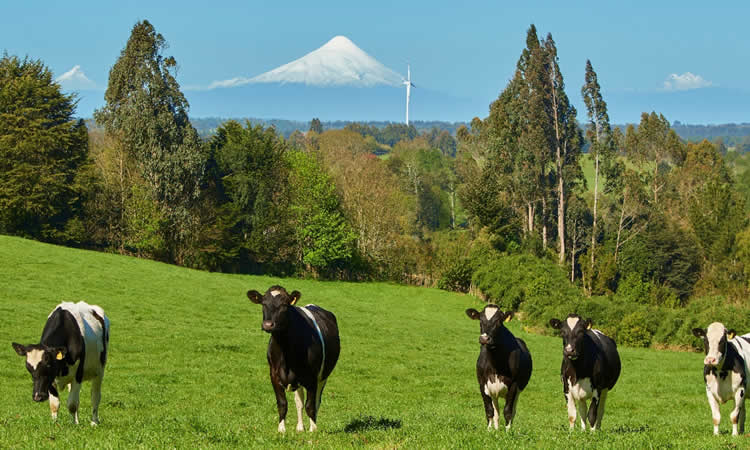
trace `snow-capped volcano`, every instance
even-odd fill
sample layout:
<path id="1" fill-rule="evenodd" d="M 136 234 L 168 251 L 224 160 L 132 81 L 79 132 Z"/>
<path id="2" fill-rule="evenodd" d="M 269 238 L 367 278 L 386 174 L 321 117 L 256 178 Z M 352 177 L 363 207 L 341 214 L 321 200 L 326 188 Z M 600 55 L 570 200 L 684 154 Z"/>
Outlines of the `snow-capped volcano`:
<path id="1" fill-rule="evenodd" d="M 316 86 L 342 86 L 371 87 L 380 85 L 401 86 L 403 81 L 403 77 L 379 62 L 361 49 L 345 36 L 336 36 L 321 47 L 296 60 L 248 80 L 249 83 L 298 83 Z"/>

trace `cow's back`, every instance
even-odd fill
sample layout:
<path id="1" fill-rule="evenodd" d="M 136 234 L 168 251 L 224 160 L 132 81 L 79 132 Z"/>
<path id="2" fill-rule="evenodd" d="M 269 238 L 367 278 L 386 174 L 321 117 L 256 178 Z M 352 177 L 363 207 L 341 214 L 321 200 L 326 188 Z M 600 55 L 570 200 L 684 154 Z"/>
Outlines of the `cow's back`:
<path id="1" fill-rule="evenodd" d="M 333 370 L 337 362 L 340 352 L 340 340 L 338 327 L 336 318 L 333 313 L 313 304 L 305 305 L 304 309 L 308 310 L 313 315 L 323 337 L 325 346 L 325 362 L 321 378 L 326 379 Z"/>
<path id="2" fill-rule="evenodd" d="M 741 336 L 737 336 L 727 342 L 732 344 L 735 348 L 740 357 L 744 360 L 744 365 L 745 373 L 746 377 L 750 378 L 750 334 L 746 334 Z"/>
<path id="3" fill-rule="evenodd" d="M 83 376 L 84 380 L 92 378 L 100 374 L 106 364 L 109 336 L 109 320 L 101 307 L 94 305 L 90 305 L 84 301 L 76 303 L 66 302 L 61 303 L 57 308 L 67 311 L 72 315 L 78 325 L 84 344 L 85 356 Z"/>

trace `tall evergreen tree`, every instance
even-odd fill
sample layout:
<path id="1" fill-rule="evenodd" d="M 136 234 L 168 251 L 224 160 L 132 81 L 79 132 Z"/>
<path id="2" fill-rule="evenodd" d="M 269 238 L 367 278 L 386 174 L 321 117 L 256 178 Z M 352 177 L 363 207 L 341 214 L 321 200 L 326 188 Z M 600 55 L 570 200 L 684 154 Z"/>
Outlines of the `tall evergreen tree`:
<path id="1" fill-rule="evenodd" d="M 76 216 L 82 205 L 82 197 L 87 187 L 82 183 L 83 169 L 88 163 L 88 145 L 87 130 L 83 121 L 73 118 L 77 101 L 74 95 L 62 93 L 60 87 L 53 79 L 50 70 L 39 60 L 20 59 L 6 54 L 0 60 L 0 232 L 59 242 L 77 241 L 73 228 Z"/>
<path id="2" fill-rule="evenodd" d="M 590 257 L 591 273 L 593 273 L 595 262 L 595 255 L 597 235 L 597 229 L 600 163 L 604 160 L 607 165 L 612 157 L 614 152 L 611 135 L 611 129 L 607 109 L 607 105 L 602 96 L 596 73 L 593 68 L 591 62 L 587 59 L 585 70 L 585 82 L 581 91 L 587 110 L 589 121 L 587 128 L 587 135 L 591 143 L 590 152 L 594 160 L 594 169 L 595 173 L 594 192 L 593 219 L 591 237 Z"/>
<path id="3" fill-rule="evenodd" d="M 551 113 L 551 122 L 554 133 L 554 157 L 556 169 L 557 187 L 557 220 L 559 253 L 558 251 L 559 264 L 563 265 L 566 259 L 565 238 L 565 232 L 566 204 L 572 188 L 583 177 L 579 164 L 579 159 L 581 148 L 581 139 L 576 120 L 576 110 L 570 103 L 564 88 L 564 81 L 559 66 L 556 45 L 551 35 L 549 33 L 544 42 L 544 47 L 548 61 L 550 89 L 549 89 Z"/>
<path id="4" fill-rule="evenodd" d="M 177 63 L 174 57 L 162 55 L 168 44 L 147 20 L 143 20 L 134 26 L 125 48 L 110 71 L 108 87 L 105 94 L 106 105 L 94 113 L 95 120 L 110 134 L 120 139 L 125 150 L 132 155 L 149 187 L 150 193 L 167 219 L 167 226 L 163 233 L 173 259 L 178 259 L 181 248 L 189 238 L 194 221 L 189 209 L 199 194 L 199 185 L 205 165 L 198 135 L 188 119 L 188 103 L 181 91 L 175 77 Z"/>

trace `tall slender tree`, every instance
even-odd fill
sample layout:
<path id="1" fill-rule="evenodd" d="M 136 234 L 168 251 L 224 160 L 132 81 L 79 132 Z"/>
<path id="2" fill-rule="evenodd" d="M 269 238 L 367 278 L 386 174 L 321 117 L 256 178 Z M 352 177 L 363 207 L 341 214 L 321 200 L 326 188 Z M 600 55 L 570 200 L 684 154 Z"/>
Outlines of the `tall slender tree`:
<path id="1" fill-rule="evenodd" d="M 600 163 L 604 160 L 607 164 L 614 154 L 614 148 L 612 144 L 611 131 L 607 109 L 607 105 L 602 96 L 597 76 L 590 61 L 587 59 L 585 70 L 585 82 L 581 91 L 587 110 L 589 121 L 587 128 L 587 136 L 591 142 L 590 153 L 594 160 L 594 171 L 595 175 L 594 186 L 594 198 L 592 231 L 590 253 L 590 269 L 593 274 L 595 264 L 599 191 L 599 185 Z"/>
<path id="2" fill-rule="evenodd" d="M 188 120 L 189 105 L 181 91 L 175 77 L 177 63 L 174 57 L 162 55 L 168 44 L 147 20 L 143 20 L 134 26 L 125 48 L 110 71 L 108 87 L 105 94 L 106 105 L 94 113 L 95 120 L 110 134 L 121 140 L 124 147 L 133 157 L 149 187 L 152 196 L 167 219 L 168 227 L 162 232 L 169 243 L 171 257 L 179 259 L 180 245 L 188 239 L 193 222 L 190 211 L 191 204 L 198 196 L 200 183 L 205 165 L 205 158 L 200 149 L 199 136 Z"/>

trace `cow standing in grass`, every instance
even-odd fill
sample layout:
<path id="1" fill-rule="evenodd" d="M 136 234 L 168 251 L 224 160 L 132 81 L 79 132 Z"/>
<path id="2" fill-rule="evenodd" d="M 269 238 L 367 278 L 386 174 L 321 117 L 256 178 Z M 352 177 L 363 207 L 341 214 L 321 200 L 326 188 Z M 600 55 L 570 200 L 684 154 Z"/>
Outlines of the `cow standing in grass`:
<path id="1" fill-rule="evenodd" d="M 570 314 L 564 322 L 554 318 L 549 321 L 551 327 L 559 330 L 563 340 L 563 358 L 561 370 L 561 378 L 568 411 L 570 430 L 574 428 L 577 414 L 580 418 L 581 429 L 585 430 L 588 422 L 591 431 L 600 430 L 607 394 L 614 386 L 620 375 L 621 363 L 615 342 L 598 330 L 592 329 L 591 319 L 584 320 L 576 314 Z M 591 403 L 587 410 L 586 401 L 590 399 Z"/>
<path id="2" fill-rule="evenodd" d="M 337 321 L 333 314 L 315 305 L 300 307 L 294 306 L 301 296 L 300 292 L 294 290 L 290 295 L 282 286 L 271 286 L 263 296 L 258 291 L 252 290 L 247 292 L 247 296 L 252 302 L 263 306 L 262 330 L 271 334 L 268 346 L 267 357 L 270 368 L 270 377 L 276 397 L 279 418 L 278 431 L 285 432 L 285 419 L 287 411 L 286 390 L 294 391 L 298 419 L 296 431 L 304 431 L 302 408 L 304 407 L 310 420 L 309 431 L 315 431 L 317 427 L 316 423 L 322 394 L 328 378 L 336 365 L 340 351 L 340 345 Z M 301 387 L 307 391 L 307 401 L 305 402 L 304 393 Z"/>
<path id="3" fill-rule="evenodd" d="M 524 341 L 516 337 L 504 326 L 504 322 L 512 320 L 512 312 L 503 313 L 498 306 L 489 304 L 480 312 L 475 309 L 467 309 L 466 313 L 469 318 L 480 321 L 480 353 L 476 365 L 477 377 L 481 394 L 484 404 L 488 429 L 494 428 L 498 430 L 499 414 L 498 397 L 506 398 L 503 413 L 506 431 L 510 429 L 513 420 L 516 413 L 516 407 L 520 393 L 528 384 L 532 370 L 532 361 L 530 353 Z"/>
<path id="4" fill-rule="evenodd" d="M 106 363 L 109 338 L 109 321 L 101 307 L 83 302 L 73 303 L 64 302 L 57 306 L 49 316 L 39 344 L 27 345 L 12 343 L 13 348 L 21 356 L 25 356 L 26 366 L 33 379 L 33 400 L 37 402 L 49 401 L 52 418 L 56 419 L 60 404 L 59 391 L 66 386 L 71 385 L 66 405 L 78 425 L 79 397 L 82 381 L 91 380 L 92 425 L 99 424 L 98 409 L 101 397 L 101 386 Z"/>
<path id="5" fill-rule="evenodd" d="M 744 432 L 745 416 L 745 397 L 747 385 L 747 378 L 750 373 L 748 366 L 750 362 L 750 334 L 736 336 L 735 330 L 727 330 L 722 323 L 714 322 L 705 330 L 700 328 L 693 329 L 693 334 L 697 337 L 703 338 L 705 353 L 703 373 L 708 401 L 711 408 L 715 435 L 719 435 L 719 424 L 721 419 L 720 404 L 726 403 L 729 399 L 734 399 L 734 408 L 730 415 L 733 436 Z"/>

